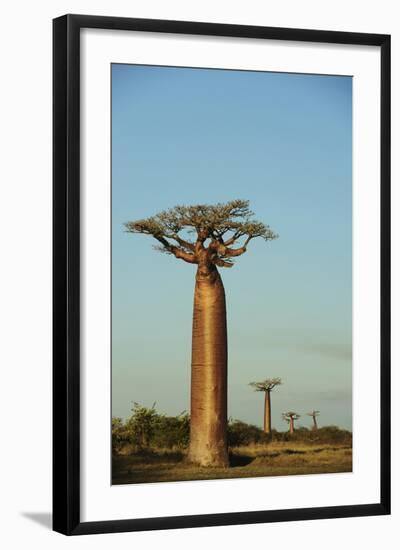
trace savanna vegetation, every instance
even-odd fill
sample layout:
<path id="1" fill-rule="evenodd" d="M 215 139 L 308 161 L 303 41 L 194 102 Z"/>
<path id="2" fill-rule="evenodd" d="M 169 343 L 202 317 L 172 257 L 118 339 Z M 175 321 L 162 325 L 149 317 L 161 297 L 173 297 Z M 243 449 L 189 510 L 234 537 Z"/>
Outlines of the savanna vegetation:
<path id="1" fill-rule="evenodd" d="M 184 411 L 175 417 L 158 413 L 154 405 L 148 408 L 135 402 L 132 410 L 132 414 L 125 422 L 120 418 L 112 418 L 113 473 L 113 484 L 205 479 L 311 474 L 318 473 L 347 472 L 352 470 L 352 433 L 334 426 L 326 426 L 315 429 L 301 426 L 291 431 L 280 432 L 273 429 L 268 433 L 256 426 L 237 420 L 230 419 L 227 424 L 227 435 L 229 467 L 200 467 L 189 460 L 188 455 L 190 436 L 190 416 Z"/>

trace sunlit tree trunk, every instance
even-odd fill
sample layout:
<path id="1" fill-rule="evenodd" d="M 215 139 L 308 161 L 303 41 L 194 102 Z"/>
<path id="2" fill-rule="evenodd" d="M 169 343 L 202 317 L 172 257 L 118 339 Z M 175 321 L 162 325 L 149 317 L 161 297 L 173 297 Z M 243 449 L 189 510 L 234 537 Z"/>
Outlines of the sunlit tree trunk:
<path id="1" fill-rule="evenodd" d="M 215 266 L 205 266 L 199 265 L 197 273 L 194 300 L 192 340 L 191 403 L 191 420 L 189 460 L 202 466 L 228 467 L 227 432 L 227 336 L 225 294 L 221 278 Z"/>
<path id="2" fill-rule="evenodd" d="M 294 432 L 294 420 L 292 416 L 290 419 L 289 426 L 290 426 L 289 431 L 290 429 L 290 434 L 293 434 Z"/>
<path id="3" fill-rule="evenodd" d="M 264 412 L 264 432 L 268 434 L 272 433 L 271 432 L 271 402 L 270 391 L 266 391 L 265 393 Z"/>

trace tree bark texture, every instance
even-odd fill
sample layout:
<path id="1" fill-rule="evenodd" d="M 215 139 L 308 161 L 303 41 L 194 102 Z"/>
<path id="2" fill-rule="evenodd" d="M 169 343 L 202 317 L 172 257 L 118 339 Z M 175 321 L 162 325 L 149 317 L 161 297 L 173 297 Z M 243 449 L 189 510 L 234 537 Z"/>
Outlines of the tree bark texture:
<path id="1" fill-rule="evenodd" d="M 265 393 L 264 412 L 264 432 L 270 434 L 271 432 L 271 402 L 270 391 L 266 391 Z"/>
<path id="2" fill-rule="evenodd" d="M 227 335 L 225 293 L 221 278 L 215 266 L 203 268 L 200 264 L 196 276 L 194 300 L 192 339 L 191 401 L 191 418 L 189 460 L 201 466 L 227 467 L 229 463 L 228 459 L 227 438 Z"/>

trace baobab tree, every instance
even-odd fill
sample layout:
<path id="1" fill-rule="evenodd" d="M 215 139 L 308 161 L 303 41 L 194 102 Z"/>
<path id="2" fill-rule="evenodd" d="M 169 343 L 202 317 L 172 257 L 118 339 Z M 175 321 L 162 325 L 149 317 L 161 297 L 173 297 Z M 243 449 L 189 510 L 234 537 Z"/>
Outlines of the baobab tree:
<path id="1" fill-rule="evenodd" d="M 270 434 L 272 429 L 271 426 L 271 398 L 270 394 L 274 387 L 282 384 L 281 378 L 270 378 L 260 382 L 251 382 L 249 385 L 254 388 L 255 391 L 264 392 L 264 433 Z"/>
<path id="2" fill-rule="evenodd" d="M 318 427 L 316 417 L 319 416 L 320 412 L 321 411 L 314 410 L 308 413 L 307 414 L 307 415 L 312 417 L 313 421 L 313 425 L 312 430 L 315 431 L 319 428 Z"/>
<path id="3" fill-rule="evenodd" d="M 227 430 L 227 336 L 225 292 L 218 268 L 232 268 L 235 259 L 245 253 L 251 240 L 258 237 L 268 241 L 277 237 L 270 227 L 253 219 L 253 213 L 249 208 L 249 202 L 245 200 L 236 200 L 228 202 L 209 205 L 177 206 L 145 219 L 125 223 L 127 232 L 145 234 L 154 237 L 158 243 L 156 249 L 197 267 L 194 297 L 192 335 L 191 394 L 191 417 L 190 444 L 188 457 L 191 462 L 204 466 L 228 467 Z"/>
<path id="4" fill-rule="evenodd" d="M 290 434 L 294 434 L 294 421 L 300 418 L 301 414 L 300 416 L 297 412 L 289 411 L 282 414 L 282 419 L 289 423 L 289 430 Z"/>

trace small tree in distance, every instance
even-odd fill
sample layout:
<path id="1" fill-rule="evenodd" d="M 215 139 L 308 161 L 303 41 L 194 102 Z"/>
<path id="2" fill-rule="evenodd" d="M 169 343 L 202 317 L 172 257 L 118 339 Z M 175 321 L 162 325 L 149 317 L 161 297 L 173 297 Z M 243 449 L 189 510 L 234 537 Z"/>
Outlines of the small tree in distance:
<path id="1" fill-rule="evenodd" d="M 251 382 L 249 385 L 255 389 L 253 390 L 260 392 L 264 392 L 265 396 L 264 401 L 264 432 L 270 434 L 272 429 L 271 424 L 271 399 L 270 395 L 273 388 L 277 386 L 282 384 L 282 379 L 278 377 L 276 378 L 268 378 L 263 381 L 259 382 Z"/>
<path id="2" fill-rule="evenodd" d="M 282 419 L 289 423 L 289 430 L 290 434 L 294 434 L 294 421 L 300 418 L 301 415 L 297 413 L 292 411 L 289 411 L 282 414 Z"/>
<path id="3" fill-rule="evenodd" d="M 319 428 L 318 427 L 316 417 L 319 416 L 320 412 L 321 411 L 314 410 L 306 414 L 311 417 L 312 417 L 313 421 L 313 425 L 312 430 L 315 431 Z"/>

